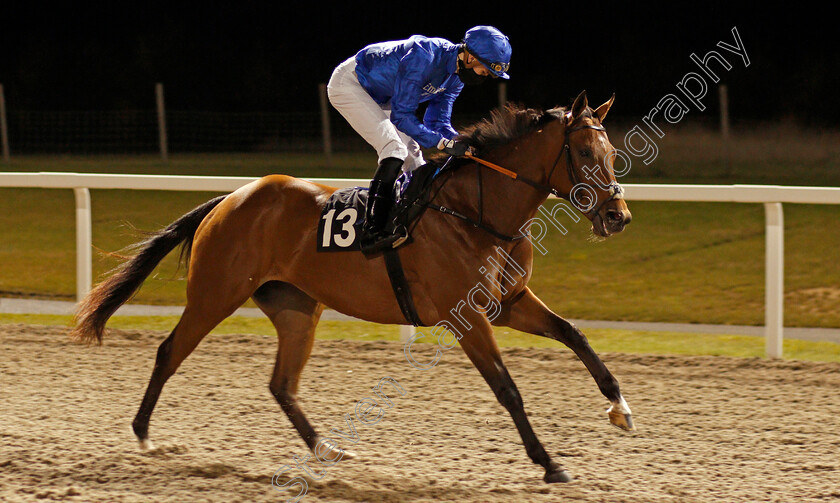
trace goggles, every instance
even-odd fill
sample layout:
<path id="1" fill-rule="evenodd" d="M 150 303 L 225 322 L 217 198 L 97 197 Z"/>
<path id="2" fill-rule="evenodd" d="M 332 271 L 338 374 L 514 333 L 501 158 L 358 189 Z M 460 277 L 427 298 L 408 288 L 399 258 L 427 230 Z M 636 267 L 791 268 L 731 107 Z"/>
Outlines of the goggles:
<path id="1" fill-rule="evenodd" d="M 509 67 L 509 63 L 495 62 L 490 62 L 487 60 L 470 51 L 471 54 L 477 59 L 485 66 L 489 69 L 496 74 L 507 73 Z M 494 75 L 495 78 L 498 75 Z"/>

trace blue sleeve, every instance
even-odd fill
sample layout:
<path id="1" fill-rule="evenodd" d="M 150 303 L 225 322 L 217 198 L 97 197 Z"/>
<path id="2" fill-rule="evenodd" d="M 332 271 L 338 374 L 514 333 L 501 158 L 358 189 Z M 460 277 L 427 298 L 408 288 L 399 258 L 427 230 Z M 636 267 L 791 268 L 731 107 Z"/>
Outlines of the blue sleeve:
<path id="1" fill-rule="evenodd" d="M 434 99 L 430 101 L 424 116 L 424 125 L 430 129 L 439 133 L 448 139 L 453 138 L 459 134 L 451 125 L 451 119 L 452 109 L 454 101 L 463 88 L 463 82 L 458 85 L 449 89 Z"/>
<path id="2" fill-rule="evenodd" d="M 418 142 L 422 148 L 435 148 L 443 135 L 432 130 L 420 122 L 415 113 L 419 106 L 423 83 L 427 80 L 430 71 L 433 58 L 432 54 L 417 44 L 413 45 L 400 62 L 393 95 L 391 99 L 391 121 L 398 129 Z"/>

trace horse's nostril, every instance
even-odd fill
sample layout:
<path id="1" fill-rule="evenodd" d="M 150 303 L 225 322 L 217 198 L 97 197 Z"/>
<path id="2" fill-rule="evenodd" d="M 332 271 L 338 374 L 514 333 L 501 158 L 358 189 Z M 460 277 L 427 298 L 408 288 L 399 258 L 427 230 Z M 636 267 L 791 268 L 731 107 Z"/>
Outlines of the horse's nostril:
<path id="1" fill-rule="evenodd" d="M 617 222 L 623 221 L 623 216 L 621 212 L 611 210 L 607 212 L 607 217 L 610 221 Z"/>

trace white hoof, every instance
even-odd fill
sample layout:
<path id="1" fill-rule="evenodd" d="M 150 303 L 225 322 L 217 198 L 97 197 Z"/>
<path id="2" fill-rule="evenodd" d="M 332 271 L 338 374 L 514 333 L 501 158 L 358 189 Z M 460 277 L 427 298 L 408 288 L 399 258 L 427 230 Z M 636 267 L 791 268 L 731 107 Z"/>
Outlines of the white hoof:
<path id="1" fill-rule="evenodd" d="M 320 438 L 316 443 L 315 447 L 312 451 L 316 458 L 331 465 L 344 460 L 348 460 L 356 458 L 356 454 L 352 452 L 338 447 L 334 442 L 335 441 L 321 443 Z"/>
<path id="2" fill-rule="evenodd" d="M 618 402 L 613 402 L 613 404 L 607 411 L 611 424 L 625 431 L 631 431 L 635 430 L 630 409 L 625 400 L 624 400 L 622 396 Z"/>
<path id="3" fill-rule="evenodd" d="M 155 447 L 153 443 L 148 438 L 146 439 L 138 439 L 139 446 L 141 451 L 146 452 L 148 452 L 155 449 Z"/>
<path id="4" fill-rule="evenodd" d="M 628 415 L 632 413 L 628 405 L 623 397 L 620 397 L 617 402 L 612 402 L 612 406 L 607 410 L 607 413 L 627 414 Z"/>
<path id="5" fill-rule="evenodd" d="M 140 450 L 144 452 L 147 452 L 155 449 L 155 447 L 152 443 L 148 438 L 144 439 L 140 439 L 136 434 L 131 426 L 129 426 L 129 430 L 134 437 L 137 438 Z"/>

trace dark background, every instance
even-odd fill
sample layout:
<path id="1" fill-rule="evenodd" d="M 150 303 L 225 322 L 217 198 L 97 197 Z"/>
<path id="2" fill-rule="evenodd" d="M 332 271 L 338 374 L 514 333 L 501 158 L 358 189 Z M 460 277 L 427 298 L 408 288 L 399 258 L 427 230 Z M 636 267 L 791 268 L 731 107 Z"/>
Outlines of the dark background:
<path id="1" fill-rule="evenodd" d="M 618 7 L 592 2 L 585 8 L 564 3 L 509 2 L 502 8 L 480 3 L 466 7 L 445 3 L 398 2 L 334 9 L 324 2 L 227 4 L 212 2 L 185 7 L 133 2 L 124 6 L 7 4 L 0 25 L 0 74 L 9 110 L 113 110 L 154 108 L 153 83 L 164 83 L 168 110 L 260 111 L 318 111 L 317 83 L 326 82 L 335 66 L 367 44 L 421 34 L 459 42 L 468 28 L 480 24 L 493 24 L 510 37 L 513 49 L 507 98 L 536 108 L 567 104 L 584 88 L 595 105 L 617 93 L 613 115 L 641 119 L 687 72 L 699 70 L 688 58 L 692 52 L 701 57 L 712 49 L 722 53 L 734 67 L 719 72 L 728 87 L 732 120 L 786 120 L 809 126 L 832 126 L 840 110 L 840 53 L 836 27 L 827 12 L 800 13 L 795 4 L 777 12 L 763 7 L 739 8 L 736 4 L 697 2 L 664 8 L 634 4 Z M 495 85 L 466 89 L 456 103 L 455 113 L 483 113 L 497 103 Z M 738 56 L 715 47 L 718 41 L 734 43 L 731 27 L 737 27 L 751 63 L 746 69 Z M 704 101 L 709 108 L 702 114 L 694 109 L 689 115 L 713 114 L 718 105 L 713 87 Z"/>

